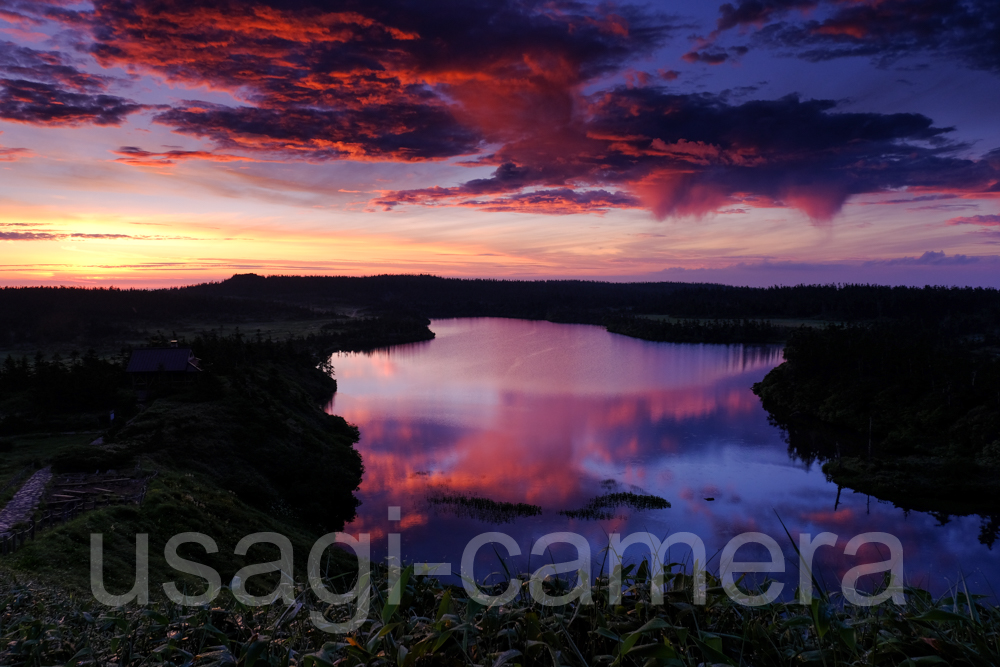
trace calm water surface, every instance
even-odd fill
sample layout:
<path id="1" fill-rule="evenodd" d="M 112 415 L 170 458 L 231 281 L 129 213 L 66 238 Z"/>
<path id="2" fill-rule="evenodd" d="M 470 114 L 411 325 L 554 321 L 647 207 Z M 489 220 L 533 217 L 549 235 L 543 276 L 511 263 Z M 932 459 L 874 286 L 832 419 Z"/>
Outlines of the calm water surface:
<path id="1" fill-rule="evenodd" d="M 554 531 L 571 531 L 588 536 L 597 568 L 611 532 L 647 531 L 661 536 L 685 530 L 701 536 L 712 555 L 740 531 L 760 531 L 777 539 L 787 554 L 789 584 L 794 587 L 797 561 L 776 514 L 794 534 L 829 531 L 839 535 L 838 547 L 818 551 L 817 562 L 827 581 L 860 561 L 842 555 L 847 539 L 867 531 L 893 532 L 904 544 L 906 580 L 941 592 L 963 572 L 972 585 L 987 594 L 989 582 L 1000 582 L 996 554 L 978 541 L 981 520 L 973 516 L 942 521 L 928 514 L 904 511 L 845 489 L 840 495 L 818 467 L 790 458 L 780 430 L 772 426 L 750 387 L 782 360 L 780 347 L 669 344 L 647 342 L 608 333 L 601 327 L 478 317 L 433 321 L 434 340 L 371 354 L 339 354 L 332 357 L 339 389 L 327 409 L 359 426 L 365 470 L 357 519 L 344 530 L 371 533 L 374 558 L 385 557 L 387 532 L 401 532 L 405 561 L 451 562 L 456 573 L 467 541 L 484 531 L 499 530 L 515 538 L 526 555 L 537 537 Z M 559 511 L 580 509 L 601 493 L 628 492 L 658 495 L 673 504 L 670 509 L 638 511 L 620 507 L 603 520 L 570 519 Z M 516 518 L 478 515 L 434 500 L 458 494 L 541 506 L 541 515 Z M 497 567 L 491 548 L 485 547 L 477 561 L 477 578 Z M 402 521 L 387 521 L 388 506 L 401 506 Z M 515 559 L 522 569 L 542 564 Z"/>

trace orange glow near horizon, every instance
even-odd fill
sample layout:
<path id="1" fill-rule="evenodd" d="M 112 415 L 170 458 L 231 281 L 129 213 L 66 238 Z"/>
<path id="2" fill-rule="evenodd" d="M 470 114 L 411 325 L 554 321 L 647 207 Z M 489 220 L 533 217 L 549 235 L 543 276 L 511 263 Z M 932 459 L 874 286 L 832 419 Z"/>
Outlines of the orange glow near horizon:
<path id="1" fill-rule="evenodd" d="M 779 57 L 736 36 L 785 15 L 769 8 L 756 20 L 721 28 L 728 6 L 681 2 L 673 19 L 644 9 L 580 3 L 555 9 L 546 2 L 488 3 L 457 16 L 443 5 L 360 5 L 350 12 L 330 12 L 323 4 L 276 8 L 257 1 L 208 7 L 174 0 L 99 3 L 37 0 L 0 15 L 0 243 L 0 285 L 51 284 L 152 287 L 222 280 L 236 273 L 343 275 L 422 273 L 461 277 L 706 281 L 756 285 L 844 281 L 1000 285 L 997 216 L 1000 212 L 1000 141 L 992 111 L 999 104 L 992 67 L 969 53 L 905 76 L 854 58 L 849 77 L 839 62 Z M 801 38 L 868 41 L 885 34 L 867 24 L 883 21 L 894 31 L 906 24 L 880 3 L 858 2 L 858 14 L 836 14 Z M 705 28 L 692 44 L 679 25 Z M 972 26 L 976 21 L 941 18 L 935 25 Z M 947 3 L 928 12 L 960 11 Z"/>
<path id="2" fill-rule="evenodd" d="M 236 273 L 323 275 L 371 275 L 383 273 L 427 273 L 451 277 L 647 279 L 700 280 L 701 273 L 710 272 L 712 281 L 740 283 L 740 268 L 768 262 L 787 262 L 790 255 L 815 266 L 863 261 L 851 248 L 860 243 L 891 260 L 893 251 L 919 257 L 927 246 L 938 248 L 944 237 L 941 225 L 916 218 L 889 227 L 872 225 L 883 207 L 850 204 L 836 228 L 808 226 L 765 210 L 709 216 L 695 224 L 657 223 L 642 212 L 609 214 L 582 228 L 563 217 L 552 222 L 515 213 L 495 215 L 489 225 L 470 226 L 461 210 L 426 211 L 415 214 L 289 208 L 268 202 L 262 204 L 263 215 L 219 211 L 136 214 L 102 207 L 70 211 L 61 199 L 44 206 L 0 200 L 0 284 L 159 287 L 223 280 Z M 969 243 L 951 247 L 951 253 L 973 255 L 982 230 L 972 225 L 955 226 Z M 754 218 L 755 233 L 746 237 L 736 232 Z M 680 273 L 656 275 L 671 266 Z M 197 209 L 196 201 L 186 203 L 184 209 Z"/>

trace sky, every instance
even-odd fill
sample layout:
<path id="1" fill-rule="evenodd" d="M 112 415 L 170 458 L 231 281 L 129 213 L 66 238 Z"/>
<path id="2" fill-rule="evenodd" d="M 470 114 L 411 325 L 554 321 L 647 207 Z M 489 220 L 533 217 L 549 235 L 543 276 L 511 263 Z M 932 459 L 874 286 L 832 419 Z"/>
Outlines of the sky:
<path id="1" fill-rule="evenodd" d="M 1000 285 L 1000 4 L 994 0 L 799 0 L 665 1 L 646 4 L 493 0 L 348 2 L 232 0 L 0 0 L 0 285 L 170 286 L 224 279 L 234 273 L 356 275 L 419 273 L 463 277 L 710 281 L 744 285 L 877 282 L 889 284 Z"/>

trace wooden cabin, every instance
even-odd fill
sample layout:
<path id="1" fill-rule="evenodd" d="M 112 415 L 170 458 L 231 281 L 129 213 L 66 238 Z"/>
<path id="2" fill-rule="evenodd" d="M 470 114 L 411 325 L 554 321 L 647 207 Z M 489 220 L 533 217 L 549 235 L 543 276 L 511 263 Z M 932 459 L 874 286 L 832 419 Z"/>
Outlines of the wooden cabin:
<path id="1" fill-rule="evenodd" d="M 140 348 L 133 350 L 126 370 L 137 389 L 149 389 L 159 384 L 173 385 L 190 381 L 195 373 L 201 372 L 198 359 L 190 348 L 176 346 L 173 342 L 170 347 Z"/>

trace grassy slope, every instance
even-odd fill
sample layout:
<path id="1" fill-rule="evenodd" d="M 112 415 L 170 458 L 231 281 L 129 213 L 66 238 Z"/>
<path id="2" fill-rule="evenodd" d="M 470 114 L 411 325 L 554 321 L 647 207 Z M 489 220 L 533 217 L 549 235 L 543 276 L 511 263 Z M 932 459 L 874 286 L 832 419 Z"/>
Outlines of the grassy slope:
<path id="1" fill-rule="evenodd" d="M 44 447 L 31 447 L 31 437 L 17 437 L 12 451 L 4 454 L 4 471 L 12 475 L 22 463 L 53 464 L 57 470 L 92 472 L 96 469 L 132 470 L 138 461 L 145 470 L 158 470 L 142 507 L 112 507 L 86 513 L 66 525 L 40 534 L 36 540 L 0 564 L 10 571 L 76 589 L 88 589 L 89 533 L 105 533 L 108 581 L 123 584 L 132 577 L 135 533 L 149 533 L 152 581 L 163 581 L 168 572 L 162 557 L 165 540 L 178 532 L 195 531 L 207 533 L 219 542 L 220 553 L 204 560 L 218 569 L 226 580 L 243 564 L 268 560 L 265 546 L 241 559 L 231 554 L 238 539 L 255 532 L 274 531 L 292 538 L 299 567 L 303 567 L 309 547 L 320 533 L 339 529 L 353 517 L 356 501 L 352 493 L 359 485 L 363 468 L 356 449 L 357 430 L 338 417 L 326 415 L 318 406 L 333 393 L 335 381 L 314 367 L 283 361 L 258 361 L 221 376 L 207 374 L 197 385 L 158 400 L 100 447 L 82 444 L 80 436 L 67 436 L 34 441 Z"/>
<path id="2" fill-rule="evenodd" d="M 225 583 L 243 565 L 277 559 L 277 548 L 266 545 L 255 546 L 244 558 L 233 555 L 233 548 L 240 538 L 256 532 L 275 531 L 292 539 L 297 573 L 302 573 L 310 546 L 321 533 L 338 530 L 354 516 L 363 466 L 355 446 L 359 433 L 341 418 L 325 414 L 321 409 L 336 389 L 336 381 L 316 362 L 333 349 L 360 350 L 434 338 L 423 318 L 393 316 L 371 319 L 277 320 L 244 337 L 205 320 L 197 323 L 195 349 L 207 370 L 195 384 L 156 399 L 123 429 L 112 429 L 101 446 L 89 445 L 97 433 L 40 436 L 33 434 L 10 436 L 0 448 L 0 482 L 4 483 L 22 469 L 51 464 L 59 471 L 157 470 L 142 507 L 110 507 L 89 512 L 62 526 L 42 533 L 13 556 L 0 560 L 0 571 L 89 595 L 90 533 L 105 534 L 106 581 L 112 592 L 124 592 L 132 584 L 136 533 L 149 533 L 151 593 L 159 592 L 158 582 L 185 578 L 165 566 L 163 544 L 179 532 L 200 531 L 218 541 L 219 553 L 207 556 L 192 544 L 188 556 L 218 569 Z M 333 551 L 331 568 L 335 572 L 353 562 L 353 556 Z M 174 332 L 170 323 L 158 322 L 157 329 Z M 284 332 L 294 337 L 279 343 Z M 267 588 L 267 577 L 258 585 Z"/>
<path id="3" fill-rule="evenodd" d="M 315 533 L 274 518 L 242 502 L 231 492 L 221 489 L 203 475 L 166 470 L 151 483 L 143 506 L 116 506 L 85 513 L 69 523 L 41 534 L 4 562 L 4 569 L 19 579 L 40 580 L 89 597 L 90 534 L 103 533 L 106 588 L 113 593 L 124 593 L 132 586 L 135 569 L 135 534 L 149 533 L 150 593 L 155 597 L 161 593 L 159 584 L 170 581 L 185 582 L 196 590 L 198 582 L 167 567 L 163 554 L 165 542 L 173 535 L 184 532 L 203 532 L 218 542 L 219 553 L 207 556 L 198 547 L 180 553 L 217 569 L 226 584 L 238 569 L 246 564 L 277 559 L 277 550 L 266 546 L 257 547 L 245 557 L 235 557 L 232 550 L 241 538 L 254 532 L 273 531 L 289 537 L 295 550 L 297 567 L 304 568 L 305 558 L 315 538 Z"/>

